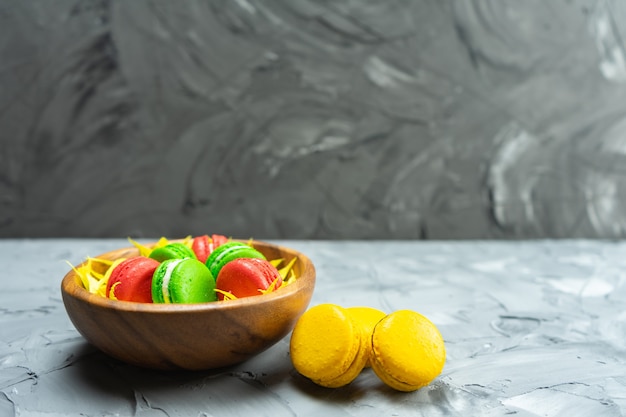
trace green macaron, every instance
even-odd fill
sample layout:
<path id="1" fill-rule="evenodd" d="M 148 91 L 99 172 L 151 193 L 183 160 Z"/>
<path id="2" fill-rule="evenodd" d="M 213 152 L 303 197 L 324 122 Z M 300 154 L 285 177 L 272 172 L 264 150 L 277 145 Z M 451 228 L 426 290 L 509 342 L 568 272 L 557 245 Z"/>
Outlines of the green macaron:
<path id="1" fill-rule="evenodd" d="M 205 264 L 195 259 L 187 258 L 185 259 L 170 259 L 163 261 L 155 271 L 152 280 L 152 298 L 154 303 L 201 303 L 215 301 L 217 300 L 217 295 L 215 291 L 215 279 Z"/>
<path id="2" fill-rule="evenodd" d="M 246 243 L 240 242 L 228 242 L 217 247 L 209 256 L 206 262 L 206 265 L 209 269 L 214 277 L 217 277 L 222 267 L 227 263 L 235 259 L 242 258 L 253 258 L 266 259 L 264 255 Z"/>
<path id="3" fill-rule="evenodd" d="M 182 243 L 176 242 L 174 243 L 170 243 L 164 246 L 153 249 L 150 254 L 149 257 L 156 260 L 160 262 L 170 259 L 184 259 L 188 258 L 197 259 L 192 249 Z"/>

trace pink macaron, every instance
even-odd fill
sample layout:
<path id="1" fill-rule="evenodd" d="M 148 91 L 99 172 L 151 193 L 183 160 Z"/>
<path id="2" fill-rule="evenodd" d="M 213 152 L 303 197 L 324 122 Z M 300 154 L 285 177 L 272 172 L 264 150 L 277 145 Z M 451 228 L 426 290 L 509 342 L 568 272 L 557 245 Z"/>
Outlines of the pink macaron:
<path id="1" fill-rule="evenodd" d="M 107 283 L 106 294 L 107 298 L 110 298 L 125 301 L 130 301 L 148 303 L 152 303 L 152 281 L 153 273 L 159 265 L 158 261 L 147 257 L 137 256 L 125 260 L 118 264 L 112 272 Z"/>
<path id="2" fill-rule="evenodd" d="M 220 292 L 229 293 L 238 298 L 260 295 L 274 284 L 273 290 L 279 288 L 282 284 L 282 279 L 278 270 L 268 261 L 264 259 L 254 258 L 237 258 L 227 263 L 221 268 L 216 281 L 216 289 L 219 290 L 218 295 L 218 300 L 224 300 L 224 294 Z"/>

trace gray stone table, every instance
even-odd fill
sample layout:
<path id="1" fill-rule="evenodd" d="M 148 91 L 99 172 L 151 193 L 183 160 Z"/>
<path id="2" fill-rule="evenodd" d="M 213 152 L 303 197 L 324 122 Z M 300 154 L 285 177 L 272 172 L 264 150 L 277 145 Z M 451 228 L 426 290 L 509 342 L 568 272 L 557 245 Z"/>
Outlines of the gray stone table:
<path id="1" fill-rule="evenodd" d="M 336 390 L 317 387 L 294 371 L 288 353 L 289 336 L 247 363 L 219 371 L 170 373 L 139 369 L 113 360 L 86 343 L 68 320 L 60 295 L 60 281 L 69 268 L 68 264 L 129 244 L 124 240 L 49 240 L 0 240 L 2 265 L 0 299 L 0 416 L 106 416 L 110 415 L 163 416 L 482 416 L 621 416 L 626 414 L 626 243 L 577 241 L 497 242 L 369 242 L 280 241 L 309 255 L 317 267 L 318 281 L 311 305 L 327 302 L 348 306 L 365 305 L 388 311 L 410 308 L 426 315 L 439 327 L 447 344 L 447 361 L 441 375 L 431 385 L 413 393 L 398 393 L 384 386 L 371 370 L 365 370 L 351 385 Z"/>

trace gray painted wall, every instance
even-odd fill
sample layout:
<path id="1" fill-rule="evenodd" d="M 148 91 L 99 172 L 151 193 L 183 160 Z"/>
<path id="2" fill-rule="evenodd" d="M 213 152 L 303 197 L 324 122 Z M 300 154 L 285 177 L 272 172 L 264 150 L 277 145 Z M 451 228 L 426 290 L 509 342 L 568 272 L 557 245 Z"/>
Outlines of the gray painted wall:
<path id="1" fill-rule="evenodd" d="M 0 236 L 97 236 L 174 237 L 207 232 L 258 238 L 502 238 L 625 237 L 626 229 L 626 2 L 618 0 L 445 0 L 358 0 L 86 1 L 37 1 L 0 2 Z"/>

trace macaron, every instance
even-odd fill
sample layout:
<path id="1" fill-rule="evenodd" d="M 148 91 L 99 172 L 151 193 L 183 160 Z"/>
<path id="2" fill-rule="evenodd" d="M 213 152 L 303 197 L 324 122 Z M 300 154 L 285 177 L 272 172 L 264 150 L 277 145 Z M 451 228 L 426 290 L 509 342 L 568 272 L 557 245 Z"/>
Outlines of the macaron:
<path id="1" fill-rule="evenodd" d="M 344 386 L 353 381 L 360 373 L 367 362 L 369 345 L 362 326 L 355 322 L 351 315 L 345 308 L 332 304 L 321 304 L 308 309 L 298 320 L 291 335 L 290 344 L 290 354 L 293 365 L 297 371 L 317 384 L 325 387 L 334 388 Z"/>
<path id="2" fill-rule="evenodd" d="M 149 257 L 156 260 L 160 262 L 170 259 L 182 259 L 191 258 L 195 259 L 196 257 L 192 249 L 186 245 L 182 243 L 178 242 L 174 242 L 161 247 L 155 248 L 150 252 Z"/>
<path id="3" fill-rule="evenodd" d="M 197 259 L 202 262 L 205 263 L 208 257 L 213 251 L 215 248 L 229 241 L 226 236 L 213 234 L 214 235 L 210 236 L 206 235 L 197 236 L 192 239 L 192 243 L 191 248 L 195 254 Z"/>
<path id="4" fill-rule="evenodd" d="M 189 258 L 184 259 L 169 259 L 162 262 L 155 271 L 153 276 L 151 289 L 152 297 L 154 303 L 201 303 L 215 301 L 217 300 L 215 290 L 215 280 L 206 265 L 195 259 Z"/>
<path id="5" fill-rule="evenodd" d="M 246 243 L 233 241 L 221 245 L 214 249 L 207 259 L 206 264 L 214 277 L 218 277 L 221 268 L 229 262 L 235 259 L 242 258 L 253 258 L 266 259 L 264 255 Z"/>
<path id="6" fill-rule="evenodd" d="M 386 316 L 386 313 L 380 310 L 371 307 L 363 306 L 359 306 L 355 307 L 348 307 L 347 310 L 355 320 L 362 328 L 368 339 L 371 338 L 374 328 L 379 321 Z M 368 360 L 365 366 L 367 367 L 371 366 L 369 358 L 371 349 L 368 349 Z"/>
<path id="7" fill-rule="evenodd" d="M 159 265 L 158 261 L 147 257 L 137 256 L 125 260 L 114 267 L 108 280 L 106 290 L 106 297 L 117 300 L 150 303 L 152 302 L 152 297 L 151 290 L 153 273 Z"/>
<path id="8" fill-rule="evenodd" d="M 238 258 L 229 262 L 222 267 L 216 279 L 216 289 L 219 290 L 217 296 L 219 301 L 224 299 L 224 293 L 229 293 L 238 298 L 261 295 L 263 291 L 270 289 L 278 289 L 282 283 L 282 278 L 277 268 L 268 261 L 264 259 L 256 258 Z"/>
<path id="9" fill-rule="evenodd" d="M 390 387 L 400 391 L 414 391 L 427 385 L 441 373 L 445 362 L 446 354 L 443 338 L 435 325 L 423 315 L 410 310 L 399 310 L 388 315 L 377 323 L 373 331 L 371 339 L 371 367 L 379 378 Z"/>

